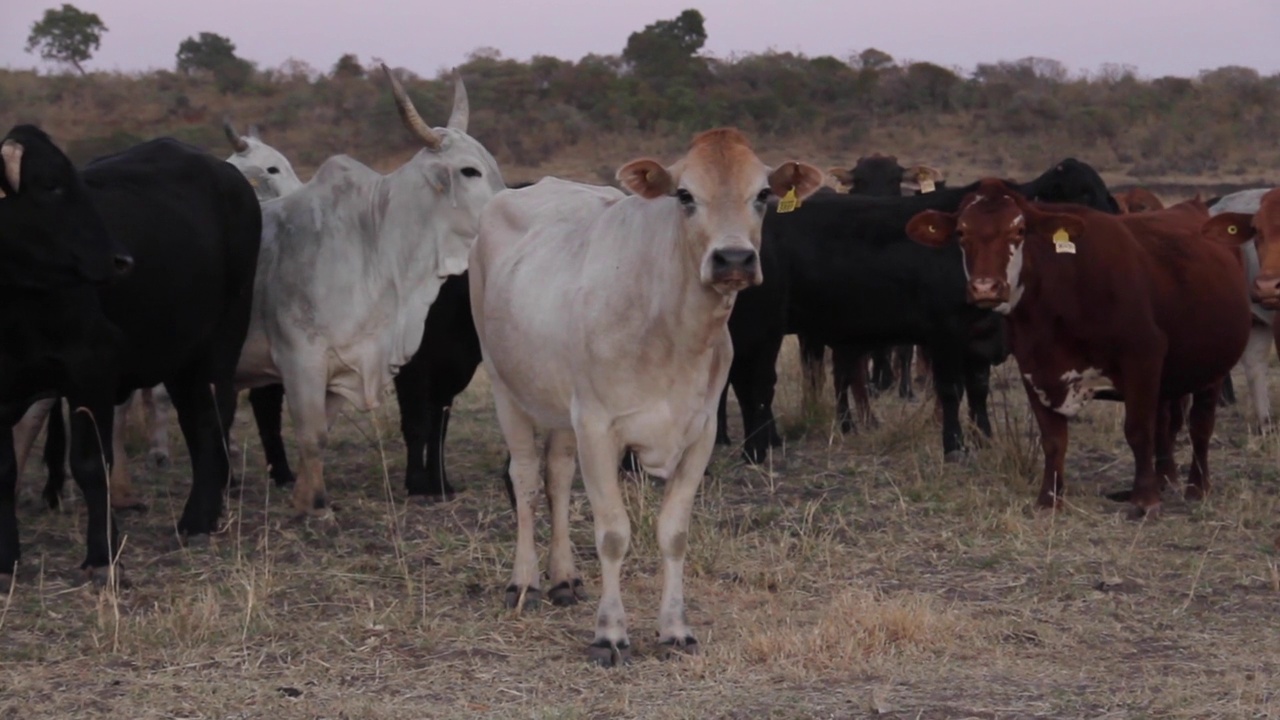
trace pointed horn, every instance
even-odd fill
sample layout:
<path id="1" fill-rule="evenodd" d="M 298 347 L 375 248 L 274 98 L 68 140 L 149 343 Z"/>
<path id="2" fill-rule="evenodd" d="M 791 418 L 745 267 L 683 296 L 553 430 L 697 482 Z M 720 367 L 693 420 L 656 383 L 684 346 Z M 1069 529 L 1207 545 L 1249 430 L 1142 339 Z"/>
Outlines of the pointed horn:
<path id="1" fill-rule="evenodd" d="M 229 119 L 224 118 L 223 129 L 227 138 L 234 150 L 238 153 L 246 152 L 249 148 L 247 142 L 236 132 Z"/>
<path id="2" fill-rule="evenodd" d="M 427 147 L 433 150 L 439 150 L 443 139 L 421 118 L 399 82 L 383 62 L 381 67 L 389 82 L 401 117 L 407 128 L 422 140 Z"/>
<path id="3" fill-rule="evenodd" d="M 11 189 L 15 192 L 19 192 L 21 160 L 23 153 L 23 146 L 15 140 L 7 139 L 0 146 L 0 155 L 3 159 L 5 177 Z"/>
<path id="4" fill-rule="evenodd" d="M 466 133 L 469 121 L 469 102 L 466 90 L 461 75 L 457 73 L 455 84 L 455 95 L 453 108 L 447 127 Z"/>

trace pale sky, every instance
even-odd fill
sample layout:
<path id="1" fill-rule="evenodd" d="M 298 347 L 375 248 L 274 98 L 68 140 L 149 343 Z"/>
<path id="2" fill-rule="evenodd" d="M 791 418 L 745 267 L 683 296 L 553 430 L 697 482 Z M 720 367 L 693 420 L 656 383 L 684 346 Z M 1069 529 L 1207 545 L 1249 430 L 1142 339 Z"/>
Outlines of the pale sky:
<path id="1" fill-rule="evenodd" d="M 204 30 L 226 35 L 237 45 L 237 54 L 264 67 L 276 67 L 292 56 L 327 72 L 342 53 L 353 52 L 367 65 L 374 56 L 426 76 L 459 63 L 476 47 L 491 46 L 518 60 L 540 53 L 575 60 L 588 53 L 617 54 L 629 34 L 656 20 L 672 18 L 690 6 L 704 13 L 709 40 L 704 51 L 719 56 L 770 49 L 840 57 L 873 46 L 901 60 L 929 61 L 970 71 L 977 63 L 1037 56 L 1061 60 L 1071 72 L 1096 71 L 1104 62 L 1136 65 L 1140 76 L 1197 75 L 1199 71 L 1232 64 L 1252 67 L 1267 75 L 1279 72 L 1280 0 L 804 0 L 464 0 L 457 2 L 426 0 L 72 0 L 79 9 L 97 12 L 109 29 L 90 69 L 132 71 L 172 67 L 179 42 Z M 53 69 L 23 47 L 31 26 L 46 9 L 65 0 L 0 0 L 0 67 Z"/>

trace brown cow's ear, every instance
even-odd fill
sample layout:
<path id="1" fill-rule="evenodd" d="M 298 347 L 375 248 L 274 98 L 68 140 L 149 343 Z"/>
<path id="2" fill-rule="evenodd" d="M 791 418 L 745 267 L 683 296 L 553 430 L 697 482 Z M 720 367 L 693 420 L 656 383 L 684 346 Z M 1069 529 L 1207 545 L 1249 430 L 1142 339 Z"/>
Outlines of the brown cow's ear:
<path id="1" fill-rule="evenodd" d="M 849 170 L 837 167 L 830 167 L 827 172 L 840 183 L 851 187 L 853 183 L 853 176 L 851 171 Z"/>
<path id="2" fill-rule="evenodd" d="M 631 161 L 620 168 L 616 175 L 621 184 L 633 193 L 647 199 L 652 199 L 671 194 L 675 189 L 675 182 L 670 172 L 655 160 L 644 158 Z"/>
<path id="3" fill-rule="evenodd" d="M 934 210 L 927 210 L 916 215 L 909 221 L 906 227 L 906 233 L 909 238 L 918 243 L 932 247 L 941 247 L 947 244 L 954 233 L 957 219 L 952 215 Z"/>
<path id="4" fill-rule="evenodd" d="M 1076 216 L 1068 214 L 1052 213 L 1047 213 L 1027 217 L 1027 224 L 1028 230 L 1056 241 L 1066 240 L 1074 241 L 1084 234 L 1085 226 L 1083 220 Z M 1064 231 L 1068 237 L 1061 237 Z"/>
<path id="5" fill-rule="evenodd" d="M 795 161 L 788 161 L 780 165 L 769 174 L 768 182 L 773 193 L 779 197 L 785 197 L 788 192 L 794 189 L 798 199 L 804 199 L 816 192 L 823 184 L 824 174 L 816 167 L 807 163 Z"/>
<path id="6" fill-rule="evenodd" d="M 1211 218 L 1203 224 L 1201 232 L 1203 237 L 1230 246 L 1237 246 L 1252 239 L 1255 234 L 1255 229 L 1252 224 L 1253 216 L 1245 213 L 1225 212 Z"/>

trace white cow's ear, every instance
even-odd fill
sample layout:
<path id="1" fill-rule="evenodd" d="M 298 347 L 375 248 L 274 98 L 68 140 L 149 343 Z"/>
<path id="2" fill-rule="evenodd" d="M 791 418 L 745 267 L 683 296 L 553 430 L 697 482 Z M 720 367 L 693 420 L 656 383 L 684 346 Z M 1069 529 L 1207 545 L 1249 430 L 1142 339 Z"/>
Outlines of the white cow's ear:
<path id="1" fill-rule="evenodd" d="M 439 162 L 432 162 L 427 164 L 424 173 L 427 180 L 431 185 L 434 191 L 442 196 L 451 195 L 452 191 L 452 173 L 451 169 L 447 164 Z"/>
<path id="2" fill-rule="evenodd" d="M 619 169 L 616 176 L 622 185 L 633 193 L 647 199 L 652 199 L 671 194 L 675 189 L 675 181 L 670 172 L 655 160 L 644 158 L 629 162 Z"/>

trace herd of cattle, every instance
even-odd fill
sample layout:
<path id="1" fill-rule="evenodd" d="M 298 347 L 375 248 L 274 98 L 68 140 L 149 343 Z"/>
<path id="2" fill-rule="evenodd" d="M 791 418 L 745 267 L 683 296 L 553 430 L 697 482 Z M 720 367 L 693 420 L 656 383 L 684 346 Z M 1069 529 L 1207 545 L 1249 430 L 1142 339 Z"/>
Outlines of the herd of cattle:
<path id="1" fill-rule="evenodd" d="M 192 461 L 192 486 L 176 530 L 186 539 L 216 531 L 232 476 L 230 431 L 239 392 L 247 389 L 272 480 L 292 487 L 296 512 L 323 516 L 330 510 L 322 471 L 327 432 L 342 402 L 368 411 L 394 382 L 408 456 L 405 483 L 409 496 L 451 498 L 443 451 L 451 404 L 483 362 L 508 450 L 508 486 L 519 527 L 507 605 L 515 607 L 542 601 L 533 505 L 545 494 L 550 504 L 549 600 L 568 605 L 584 597 L 569 538 L 569 492 L 579 462 L 592 513 L 603 581 L 591 658 L 611 666 L 631 652 L 619 582 L 631 531 L 618 482 L 620 467 L 638 468 L 668 481 L 656 528 L 664 566 L 658 642 L 672 650 L 698 650 L 685 616 L 682 580 L 692 503 L 715 445 L 729 443 L 725 400 L 731 387 L 743 414 L 745 458 L 760 463 L 780 441 L 772 408 L 783 336 L 798 335 L 809 385 L 820 387 L 824 350 L 830 348 L 841 428 L 868 417 L 868 384 L 910 394 L 913 355 L 929 367 L 941 415 L 942 447 L 948 460 L 965 452 L 958 407 L 964 398 L 977 428 L 990 435 L 987 401 L 991 368 L 1013 354 L 1039 427 L 1046 461 L 1038 505 L 1054 509 L 1063 499 L 1068 420 L 1093 398 L 1124 402 L 1124 433 L 1136 459 L 1132 491 L 1119 494 L 1139 517 L 1159 511 L 1162 491 L 1177 480 L 1173 441 L 1186 418 L 1194 453 L 1185 496 L 1199 499 L 1209 488 L 1207 452 L 1224 379 L 1242 361 L 1258 422 L 1270 422 L 1265 373 L 1280 294 L 1280 191 L 1250 191 L 1204 202 L 1199 197 L 1165 208 L 1145 190 L 1114 197 L 1089 165 L 1066 158 L 1029 183 L 993 178 L 949 188 L 938 171 L 876 154 L 830 174 L 851 188 L 846 195 L 824 186 L 824 172 L 801 161 L 766 167 L 736 129 L 700 133 L 675 164 L 633 159 L 616 173 L 623 190 L 550 178 L 508 189 L 494 157 L 467 132 L 469 107 L 461 79 L 446 127 L 425 123 L 392 73 L 385 72 L 405 125 L 424 147 L 387 176 L 343 155 L 328 159 L 305 184 L 279 151 L 225 126 L 234 152 L 226 162 L 171 139 L 156 139 L 76 168 L 42 131 L 28 124 L 11 128 L 0 147 L 0 418 L 14 433 L 0 433 L 0 587 L 10 588 L 20 559 L 15 484 L 45 422 L 46 504 L 58 505 L 66 463 L 83 495 L 88 519 L 85 571 L 106 583 L 119 546 L 114 511 L 141 505 L 130 487 L 121 435 L 126 412 L 137 393 L 152 427 L 151 463 L 168 462 L 161 393 L 171 401 Z M 297 432 L 298 471 L 290 466 L 280 434 L 285 401 Z"/>

